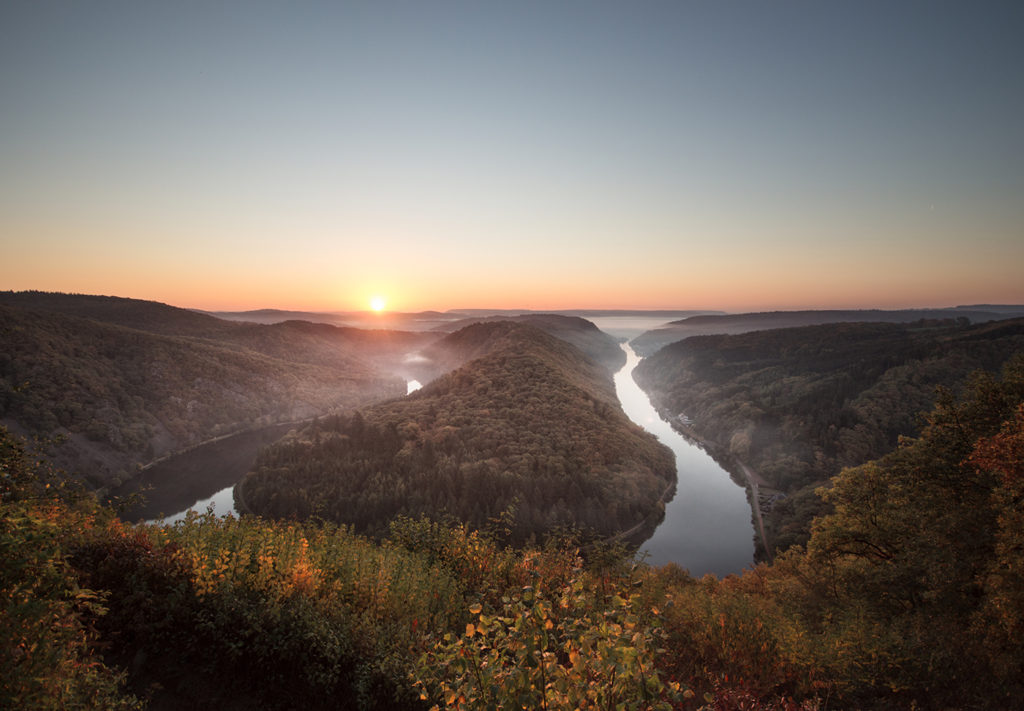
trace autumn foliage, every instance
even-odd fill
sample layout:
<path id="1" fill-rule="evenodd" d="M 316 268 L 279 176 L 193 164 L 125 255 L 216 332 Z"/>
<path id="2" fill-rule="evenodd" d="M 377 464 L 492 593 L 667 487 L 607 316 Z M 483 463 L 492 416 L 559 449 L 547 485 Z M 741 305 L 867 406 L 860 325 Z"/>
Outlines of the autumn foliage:
<path id="1" fill-rule="evenodd" d="M 844 471 L 825 492 L 835 511 L 816 520 L 808 545 L 737 577 L 695 579 L 674 565 L 654 568 L 581 546 L 569 536 L 515 549 L 503 542 L 501 517 L 479 530 L 417 517 L 396 517 L 379 543 L 337 525 L 194 516 L 174 526 L 130 526 L 89 500 L 49 489 L 23 444 L 3 432 L 0 597 L 0 706 L 7 708 L 134 708 L 153 700 L 164 708 L 559 709 L 957 709 L 1022 708 L 1024 577 L 1024 476 L 1024 362 L 1013 361 L 1000 378 L 978 376 L 963 399 L 943 395 L 919 436 L 874 463 Z"/>

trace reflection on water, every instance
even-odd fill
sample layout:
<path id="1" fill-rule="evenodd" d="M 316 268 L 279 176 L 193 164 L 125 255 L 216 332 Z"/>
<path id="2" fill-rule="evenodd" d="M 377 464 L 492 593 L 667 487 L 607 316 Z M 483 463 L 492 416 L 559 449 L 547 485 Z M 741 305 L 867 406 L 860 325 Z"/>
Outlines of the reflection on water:
<path id="1" fill-rule="evenodd" d="M 676 456 L 678 479 L 675 497 L 666 506 L 665 518 L 651 538 L 639 547 L 648 553 L 648 562 L 658 566 L 673 561 L 697 577 L 709 573 L 721 576 L 739 572 L 752 565 L 754 550 L 754 533 L 751 510 L 744 490 L 703 450 L 685 439 L 660 417 L 647 396 L 632 379 L 632 372 L 640 359 L 626 344 L 627 363 L 615 376 L 616 389 L 624 410 L 628 416 L 672 449 Z"/>
<path id="2" fill-rule="evenodd" d="M 139 491 L 144 487 L 152 487 L 145 494 L 146 502 L 123 515 L 128 520 L 144 519 L 151 523 L 161 521 L 170 524 L 183 519 L 189 511 L 204 513 L 212 506 L 213 514 L 220 516 L 231 514 L 237 516 L 233 496 L 234 485 L 253 467 L 259 448 L 272 444 L 296 424 L 273 425 L 258 431 L 250 431 L 200 446 L 162 461 L 126 484 L 123 489 L 115 493 L 119 496 L 126 496 Z M 419 389 L 422 385 L 414 379 L 407 382 L 407 394 Z M 178 512 L 165 518 L 159 515 L 169 510 Z"/>
<path id="3" fill-rule="evenodd" d="M 217 516 L 224 516 L 230 514 L 236 516 L 238 515 L 234 505 L 233 492 L 234 484 L 219 491 L 210 497 L 196 501 L 192 506 L 172 516 L 165 518 L 148 520 L 147 523 L 157 523 L 172 524 L 185 518 L 189 511 L 194 511 L 198 513 L 205 513 L 209 510 Z"/>
<path id="4" fill-rule="evenodd" d="M 126 497 L 140 493 L 144 499 L 121 515 L 126 521 L 153 520 L 177 521 L 189 510 L 204 512 L 212 502 L 218 515 L 234 512 L 232 492 L 234 484 L 252 469 L 259 449 L 277 440 L 295 425 L 279 424 L 240 433 L 201 445 L 169 457 L 150 466 L 112 493 L 116 497 Z"/>

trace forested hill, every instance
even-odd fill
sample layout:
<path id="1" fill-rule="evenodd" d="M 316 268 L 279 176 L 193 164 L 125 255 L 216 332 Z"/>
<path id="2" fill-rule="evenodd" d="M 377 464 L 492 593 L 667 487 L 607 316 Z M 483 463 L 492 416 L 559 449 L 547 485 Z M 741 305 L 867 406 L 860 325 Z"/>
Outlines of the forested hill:
<path id="1" fill-rule="evenodd" d="M 812 490 L 845 467 L 862 464 L 893 449 L 901 435 L 916 435 L 920 425 L 919 413 L 931 409 L 938 387 L 959 388 L 974 370 L 997 371 L 1012 355 L 1024 353 L 1024 318 L 973 325 L 952 321 L 935 321 L 912 324 L 856 323 L 763 331 L 731 336 L 698 336 L 674 343 L 642 361 L 634 375 L 662 409 L 675 416 L 681 413 L 691 420 L 691 432 L 709 441 L 718 456 L 736 458 L 752 466 L 771 485 L 791 495 L 775 506 L 768 518 L 771 542 L 780 549 L 805 539 L 810 516 L 823 510 Z"/>
<path id="2" fill-rule="evenodd" d="M 512 322 L 532 326 L 574 346 L 590 358 L 615 373 L 625 364 L 626 356 L 616 339 L 602 331 L 593 323 L 581 317 L 552 314 L 523 314 L 516 316 L 495 316 L 465 319 L 443 326 L 446 331 L 459 333 L 467 326 L 480 323 Z M 424 368 L 434 367 L 444 372 L 453 368 L 480 354 L 479 348 L 491 348 L 487 338 L 480 338 L 480 331 L 471 331 L 469 335 L 463 335 L 453 339 L 440 341 L 428 349 L 424 353 L 430 360 L 422 362 Z"/>
<path id="3" fill-rule="evenodd" d="M 628 529 L 660 513 L 659 501 L 675 479 L 672 453 L 628 419 L 619 406 L 609 372 L 563 341 L 514 321 L 474 324 L 446 338 L 445 348 L 466 354 L 471 360 L 410 396 L 351 415 L 326 418 L 264 451 L 237 491 L 244 508 L 276 518 L 317 516 L 355 526 L 358 531 L 379 535 L 396 515 L 450 516 L 480 527 L 515 503 L 512 538 L 518 541 L 571 524 L 605 535 Z"/>
<path id="4" fill-rule="evenodd" d="M 732 335 L 764 330 L 839 323 L 868 322 L 897 323 L 910 323 L 924 319 L 943 319 L 958 318 L 977 323 L 1024 316 L 1024 306 L 996 305 L 980 305 L 941 309 L 867 310 L 816 310 L 759 312 L 755 313 L 698 315 L 672 322 L 661 328 L 645 332 L 630 342 L 635 351 L 642 356 L 650 355 L 667 344 L 698 335 Z"/>
<path id="5" fill-rule="evenodd" d="M 152 301 L 109 296 L 32 291 L 15 292 L 9 291 L 0 291 L 0 305 L 9 307 L 62 314 L 164 335 L 203 337 L 218 337 L 235 330 L 237 325 L 212 316 Z"/>
<path id="6" fill-rule="evenodd" d="M 437 340 L 436 334 L 386 330 L 370 330 L 309 322 L 295 319 L 268 324 L 226 320 L 210 315 L 157 302 L 118 297 L 30 291 L 22 292 L 0 292 L 0 305 L 35 311 L 75 316 L 106 324 L 121 326 L 154 334 L 199 339 L 215 344 L 259 353 L 288 361 L 315 363 L 332 367 L 353 369 L 356 373 L 367 370 L 369 359 L 384 359 L 382 370 L 395 368 L 408 351 Z"/>
<path id="7" fill-rule="evenodd" d="M 408 350 L 437 335 L 369 332 L 296 322 L 268 326 L 222 322 L 215 318 L 153 302 L 76 295 L 5 292 L 0 299 L 0 421 L 25 434 L 64 438 L 52 451 L 57 463 L 98 487 L 128 476 L 140 465 L 162 455 L 223 434 L 273 422 L 298 420 L 391 397 L 403 393 L 406 386 L 390 371 Z M 22 303 L 24 307 L 9 307 L 4 303 Z"/>
<path id="8" fill-rule="evenodd" d="M 691 578 L 675 564 L 654 568 L 602 554 L 581 559 L 577 539 L 549 540 L 542 546 L 510 547 L 492 533 L 417 519 L 397 518 L 380 545 L 330 523 L 193 515 L 174 525 L 126 524 L 92 501 L 60 486 L 46 466 L 0 425 L 0 601 L 0 709 L 218 709 L 420 711 L 431 706 L 467 709 L 712 709 L 893 711 L 1022 709 L 1024 682 L 1024 360 L 1009 361 L 1001 377 L 974 378 L 960 400 L 944 399 L 930 412 L 920 436 L 874 462 L 842 471 L 825 494 L 835 512 L 816 520 L 809 542 L 738 576 Z M 558 383 L 563 363 L 543 347 L 537 367 Z M 487 370 L 481 367 L 437 384 L 451 389 Z M 489 493 L 469 472 L 461 483 L 479 498 Z M 323 428 L 312 436 L 350 446 L 338 432 Z"/>

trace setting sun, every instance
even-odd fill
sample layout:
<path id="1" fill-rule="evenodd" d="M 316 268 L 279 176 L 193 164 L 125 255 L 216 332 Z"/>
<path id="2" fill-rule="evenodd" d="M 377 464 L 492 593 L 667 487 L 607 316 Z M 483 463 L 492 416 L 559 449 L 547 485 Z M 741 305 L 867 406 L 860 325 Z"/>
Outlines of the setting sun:
<path id="1" fill-rule="evenodd" d="M 378 312 L 382 312 L 385 308 L 387 303 L 385 298 L 380 296 L 373 296 L 370 301 L 370 305 L 373 311 Z"/>

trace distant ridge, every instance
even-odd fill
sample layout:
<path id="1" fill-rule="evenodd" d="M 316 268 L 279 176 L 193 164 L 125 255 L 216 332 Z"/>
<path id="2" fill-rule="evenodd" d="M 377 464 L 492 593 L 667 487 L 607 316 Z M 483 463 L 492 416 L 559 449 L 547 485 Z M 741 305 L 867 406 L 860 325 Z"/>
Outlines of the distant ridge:
<path id="1" fill-rule="evenodd" d="M 487 316 L 512 316 L 532 314 L 553 314 L 586 318 L 621 316 L 643 316 L 671 318 L 683 318 L 699 315 L 721 315 L 727 312 L 714 310 L 697 310 L 657 309 L 653 310 L 635 309 L 583 309 L 557 310 L 505 309 L 455 309 L 445 312 L 449 314 L 461 314 L 474 317 Z"/>
<path id="2" fill-rule="evenodd" d="M 438 329 L 464 316 L 457 312 L 442 313 L 435 311 L 413 312 L 386 312 L 379 314 L 368 311 L 347 311 L 325 312 L 296 311 L 267 308 L 247 311 L 218 311 L 202 312 L 228 321 L 255 323 L 270 325 L 292 320 L 296 320 L 359 328 L 422 331 Z"/>
<path id="3" fill-rule="evenodd" d="M 976 305 L 963 305 L 952 307 L 956 310 L 962 310 L 986 312 L 997 313 L 1012 313 L 1019 316 L 1024 313 L 1024 305 L 1006 305 L 984 304 Z"/>
<path id="4" fill-rule="evenodd" d="M 482 323 L 511 322 L 530 325 L 573 345 L 593 360 L 614 372 L 623 366 L 626 360 L 625 354 L 614 338 L 600 330 L 595 324 L 581 317 L 549 313 L 532 313 L 513 316 L 496 315 L 462 319 L 446 324 L 438 329 L 454 332 L 474 324 Z M 432 348 L 437 349 L 442 348 L 445 341 L 440 341 Z"/>
<path id="5" fill-rule="evenodd" d="M 316 323 L 328 323 L 334 325 L 347 325 L 343 316 L 336 313 L 297 311 L 265 308 L 261 309 L 242 311 L 196 311 L 200 313 L 204 313 L 226 320 L 265 324 L 273 324 L 291 320 L 301 320 Z"/>
<path id="6" fill-rule="evenodd" d="M 982 307 L 957 306 L 952 308 L 891 310 L 868 309 L 864 310 L 815 310 L 779 311 L 716 315 L 697 315 L 670 323 L 665 327 L 646 332 L 633 340 L 631 344 L 638 354 L 645 356 L 650 355 L 666 345 L 692 336 L 703 335 L 733 335 L 771 329 L 830 324 L 862 322 L 907 323 L 923 320 L 967 319 L 972 324 L 1024 316 L 1024 306 L 998 306 L 984 311 Z"/>

